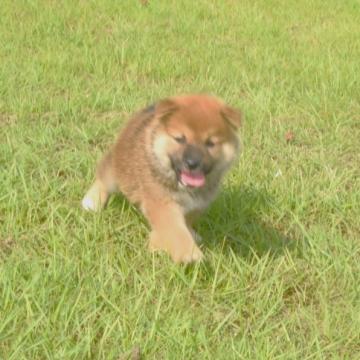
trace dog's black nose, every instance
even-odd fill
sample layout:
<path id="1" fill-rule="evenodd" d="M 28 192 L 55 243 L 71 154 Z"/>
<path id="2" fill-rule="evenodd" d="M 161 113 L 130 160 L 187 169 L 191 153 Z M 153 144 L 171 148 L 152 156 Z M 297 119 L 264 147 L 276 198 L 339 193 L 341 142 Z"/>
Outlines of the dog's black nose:
<path id="1" fill-rule="evenodd" d="M 200 163 L 201 162 L 197 159 L 191 158 L 185 158 L 184 161 L 189 170 L 194 170 L 199 167 Z"/>
<path id="2" fill-rule="evenodd" d="M 189 170 L 195 170 L 200 167 L 200 166 L 202 162 L 202 158 L 203 156 L 200 150 L 199 150 L 195 147 L 191 145 L 190 145 L 184 150 L 183 161 L 184 163 Z"/>

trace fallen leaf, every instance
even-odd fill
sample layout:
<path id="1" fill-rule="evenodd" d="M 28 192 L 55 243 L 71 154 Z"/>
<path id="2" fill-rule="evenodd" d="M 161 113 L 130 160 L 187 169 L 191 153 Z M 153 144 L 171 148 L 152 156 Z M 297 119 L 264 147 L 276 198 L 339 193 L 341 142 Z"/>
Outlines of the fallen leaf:
<path id="1" fill-rule="evenodd" d="M 141 359 L 141 355 L 140 348 L 139 346 L 135 346 L 132 351 L 131 358 L 133 360 L 139 360 Z"/>
<path id="2" fill-rule="evenodd" d="M 126 353 L 119 356 L 118 360 L 141 360 L 141 354 L 140 347 L 138 346 L 134 346 L 134 348 L 130 351 Z"/>
<path id="3" fill-rule="evenodd" d="M 294 133 L 290 130 L 288 131 L 287 131 L 285 135 L 285 139 L 287 143 L 290 143 L 294 141 L 295 137 Z"/>

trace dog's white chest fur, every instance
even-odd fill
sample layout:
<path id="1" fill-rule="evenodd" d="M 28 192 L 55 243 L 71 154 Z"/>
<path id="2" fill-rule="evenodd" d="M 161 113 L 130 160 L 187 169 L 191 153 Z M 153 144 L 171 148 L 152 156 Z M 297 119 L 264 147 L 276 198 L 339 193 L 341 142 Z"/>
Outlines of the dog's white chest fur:
<path id="1" fill-rule="evenodd" d="M 194 212 L 201 212 L 206 209 L 214 198 L 216 194 L 209 194 L 209 193 L 205 196 L 202 194 L 198 194 L 189 192 L 184 189 L 180 189 L 173 198 L 179 204 L 183 211 L 184 215 Z"/>

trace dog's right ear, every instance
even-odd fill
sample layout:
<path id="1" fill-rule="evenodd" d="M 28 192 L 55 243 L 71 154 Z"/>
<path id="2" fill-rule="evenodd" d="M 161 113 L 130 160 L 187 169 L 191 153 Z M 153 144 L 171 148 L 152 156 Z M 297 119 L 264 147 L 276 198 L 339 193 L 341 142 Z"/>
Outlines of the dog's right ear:
<path id="1" fill-rule="evenodd" d="M 155 106 L 156 117 L 161 121 L 164 122 L 175 112 L 178 110 L 178 106 L 174 100 L 170 98 L 166 98 L 166 99 L 159 101 Z"/>

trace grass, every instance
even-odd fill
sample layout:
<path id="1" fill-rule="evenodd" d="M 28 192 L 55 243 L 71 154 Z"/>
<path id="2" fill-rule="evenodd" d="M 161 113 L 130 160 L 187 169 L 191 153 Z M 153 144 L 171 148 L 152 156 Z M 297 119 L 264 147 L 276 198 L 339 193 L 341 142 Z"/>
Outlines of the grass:
<path id="1" fill-rule="evenodd" d="M 145 359 L 360 359 L 360 151 L 360 93 L 359 86 L 360 60 L 360 5 L 357 0 L 267 1 L 149 1 L 147 5 L 140 1 L 2 1 L 0 21 L 0 311 L 0 359 L 116 359 L 137 358 L 137 348 Z M 146 252 L 147 225 L 136 210 L 118 197 L 113 199 L 106 210 L 97 216 L 80 210 L 80 201 L 93 176 L 94 165 L 130 113 L 152 101 L 167 95 L 200 91 L 214 93 L 242 109 L 246 117 L 242 131 L 244 152 L 225 182 L 222 193 L 197 226 L 205 241 L 206 263 L 188 267 L 174 265 L 166 256 L 153 256 Z M 289 130 L 295 135 L 293 141 L 284 140 Z"/>

